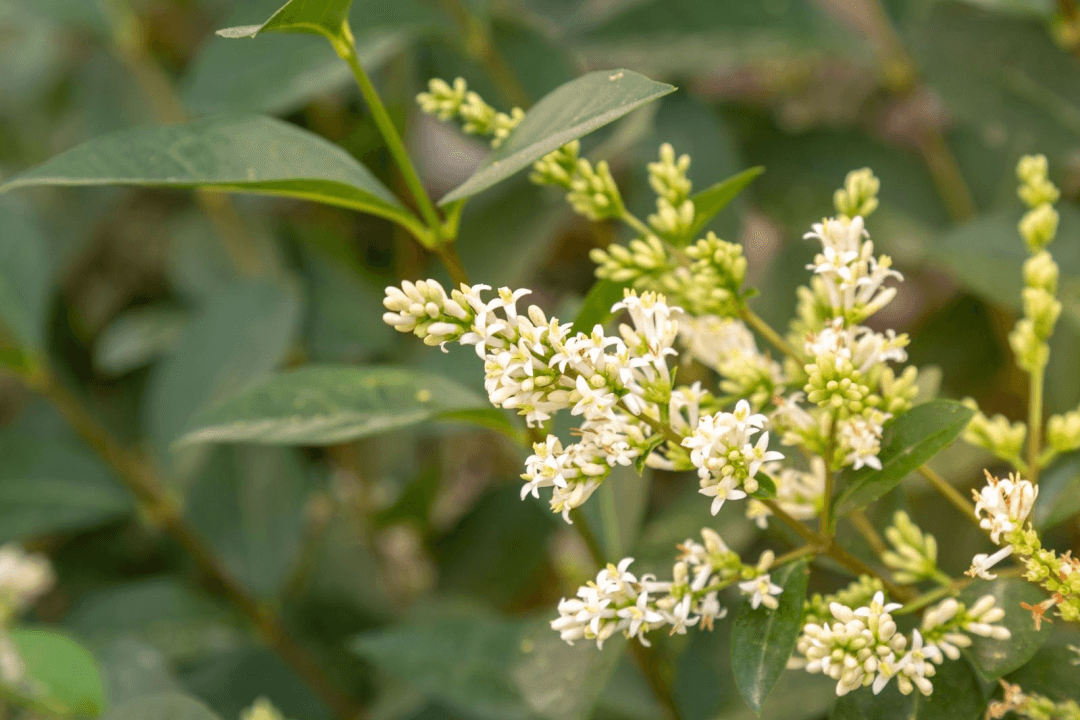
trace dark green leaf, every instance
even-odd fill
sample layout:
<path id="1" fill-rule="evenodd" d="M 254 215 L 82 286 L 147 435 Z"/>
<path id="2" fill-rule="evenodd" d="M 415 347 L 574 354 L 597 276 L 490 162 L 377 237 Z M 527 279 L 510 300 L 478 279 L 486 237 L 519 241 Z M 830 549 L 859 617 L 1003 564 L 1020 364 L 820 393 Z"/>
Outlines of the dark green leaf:
<path id="1" fill-rule="evenodd" d="M 104 716 L 103 720 L 221 720 L 220 716 L 199 701 L 189 696 L 177 693 L 162 693 L 131 699 L 115 706 Z"/>
<path id="2" fill-rule="evenodd" d="M 764 172 L 766 168 L 758 166 L 748 169 L 691 196 L 695 206 L 695 216 L 693 224 L 686 237 L 688 243 L 692 241 L 702 229 L 756 178 Z"/>
<path id="3" fill-rule="evenodd" d="M 981 718 L 986 703 L 977 675 L 965 659 L 962 657 L 957 661 L 945 660 L 932 679 L 934 690 L 928 698 L 915 691 L 906 697 L 898 691 L 894 678 L 879 695 L 874 695 L 870 688 L 860 688 L 838 699 L 829 720 L 976 720 Z"/>
<path id="4" fill-rule="evenodd" d="M 32 437 L 7 430 L 0 433 L 0 527 L 0 543 L 15 539 L 28 539 L 45 534 L 93 527 L 129 513 L 134 508 L 130 495 L 91 451 L 74 442 Z"/>
<path id="5" fill-rule="evenodd" d="M 156 358 L 172 349 L 179 340 L 189 320 L 188 314 L 175 308 L 163 306 L 150 306 L 126 312 L 115 319 L 99 336 L 95 345 L 94 365 L 104 372 L 120 375 L 153 362 Z"/>
<path id="6" fill-rule="evenodd" d="M 332 445 L 442 417 L 463 410 L 488 408 L 486 400 L 442 377 L 401 368 L 380 367 L 310 366 L 272 376 L 204 412 L 196 419 L 183 439 L 184 443 L 211 442 L 246 442 L 294 445 Z"/>
<path id="7" fill-rule="evenodd" d="M 1045 641 L 1049 633 L 1036 631 L 1031 615 L 1020 607 L 1021 602 L 1033 605 L 1046 599 L 1046 593 L 1033 584 L 1018 578 L 1000 578 L 993 581 L 976 581 L 964 589 L 959 598 L 970 607 L 981 597 L 991 594 L 996 600 L 996 605 L 1006 611 L 1005 617 L 997 623 L 1006 627 L 1012 635 L 1008 640 L 1001 640 L 972 636 L 971 655 L 977 669 L 987 680 L 994 680 L 1021 667 L 1035 655 Z"/>
<path id="8" fill-rule="evenodd" d="M 7 333 L 23 349 L 39 356 L 44 350 L 46 318 L 50 273 L 47 244 L 40 230 L 29 216 L 7 199 L 0 200 L 0 338 Z"/>
<path id="9" fill-rule="evenodd" d="M 1080 512 L 1080 455 L 1072 454 L 1058 460 L 1045 470 L 1039 480 L 1039 493 L 1032 510 L 1031 521 L 1038 530 L 1043 531 L 1060 524 Z"/>
<path id="10" fill-rule="evenodd" d="M 105 697 L 103 681 L 96 660 L 85 648 L 66 636 L 49 630 L 29 629 L 15 629 L 10 632 L 10 638 L 14 642 L 25 665 L 27 676 L 41 685 L 42 691 L 35 697 L 48 705 L 60 708 L 63 715 L 78 717 L 97 717 L 105 710 Z"/>
<path id="11" fill-rule="evenodd" d="M 309 487 L 308 470 L 294 449 L 241 447 L 215 447 L 206 465 L 188 492 L 185 514 L 192 528 L 206 538 L 233 575 L 258 596 L 271 597 L 280 588 L 296 561 L 303 539 L 303 510 Z"/>
<path id="12" fill-rule="evenodd" d="M 520 124 L 500 146 L 467 181 L 443 198 L 439 204 L 445 204 L 474 195 L 504 180 L 550 152 L 623 116 L 642 105 L 674 91 L 674 86 L 656 82 L 628 69 L 592 72 L 563 85 L 547 95 L 532 107 Z"/>
<path id="13" fill-rule="evenodd" d="M 384 671 L 413 685 L 431 698 L 469 718 L 497 720 L 581 720 L 588 717 L 622 652 L 624 641 L 618 637 L 610 639 L 601 653 L 593 643 L 582 642 L 570 647 L 549 628 L 547 618 L 533 622 L 514 621 L 476 612 L 427 610 L 414 621 L 361 635 L 353 644 L 354 651 Z"/>
<path id="14" fill-rule="evenodd" d="M 119 704 L 138 697 L 154 694 L 179 692 L 181 688 L 169 669 L 166 659 L 156 648 L 133 636 L 121 636 L 96 653 L 101 660 L 110 705 L 114 708 Z"/>
<path id="15" fill-rule="evenodd" d="M 916 406 L 886 423 L 879 455 L 883 470 L 865 467 L 858 471 L 844 471 L 840 485 L 843 489 L 837 502 L 837 513 L 844 514 L 864 507 L 895 487 L 909 474 L 953 442 L 965 428 L 973 414 L 972 410 L 955 401 L 937 400 Z"/>
<path id="16" fill-rule="evenodd" d="M 335 205 L 398 220 L 409 218 L 409 213 L 371 173 L 345 151 L 313 133 L 270 117 L 229 115 L 206 118 L 179 125 L 137 128 L 94 139 L 59 155 L 23 173 L 0 186 L 0 191 L 39 185 L 81 186 L 86 185 L 129 185 L 192 188 L 294 197 Z"/>
<path id="17" fill-rule="evenodd" d="M 249 38 L 263 32 L 271 32 L 317 34 L 335 39 L 343 36 L 343 27 L 348 18 L 351 0 L 290 0 L 261 25 L 233 27 L 217 31 L 218 35 L 227 38 Z"/>
<path id="18" fill-rule="evenodd" d="M 144 401 L 148 430 L 162 461 L 175 469 L 183 479 L 192 468 L 183 458 L 170 458 L 171 445 L 187 429 L 196 413 L 230 395 L 274 369 L 290 349 L 297 327 L 300 310 L 297 295 L 291 286 L 247 281 L 235 283 L 219 296 L 210 301 L 202 314 L 189 325 L 171 355 L 156 366 L 150 378 Z"/>
<path id="19" fill-rule="evenodd" d="M 593 327 L 598 324 L 603 325 L 613 317 L 612 306 L 623 299 L 625 285 L 608 280 L 598 279 L 587 294 L 578 313 L 573 322 L 573 332 L 591 333 Z"/>
<path id="20" fill-rule="evenodd" d="M 802 617 L 809 575 L 807 562 L 798 562 L 784 567 L 773 573 L 772 581 L 784 589 L 778 598 L 779 606 L 775 611 L 760 605 L 757 609 L 751 608 L 749 601 L 743 604 L 734 621 L 731 644 L 732 666 L 736 682 L 744 699 L 754 712 L 760 714 L 761 708 L 786 666 L 802 628 Z"/>

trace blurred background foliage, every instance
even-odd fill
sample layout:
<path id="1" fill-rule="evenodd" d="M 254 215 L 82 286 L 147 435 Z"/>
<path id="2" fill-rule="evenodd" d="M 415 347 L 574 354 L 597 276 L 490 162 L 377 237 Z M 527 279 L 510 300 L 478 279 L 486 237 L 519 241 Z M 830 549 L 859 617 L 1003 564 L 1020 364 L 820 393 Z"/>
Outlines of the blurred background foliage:
<path id="1" fill-rule="evenodd" d="M 521 454 L 501 436 L 458 423 L 434 423 L 320 450 L 244 446 L 170 447 L 197 411 L 275 369 L 308 362 L 403 366 L 440 373 L 479 391 L 483 375 L 469 349 L 442 353 L 395 334 L 380 322 L 383 285 L 445 272 L 400 229 L 378 218 L 294 200 L 129 188 L 51 188 L 0 195 L 0 258 L 50 279 L 45 295 L 26 297 L 33 280 L 0 285 L 0 303 L 20 302 L 48 321 L 18 339 L 44 351 L 63 385 L 124 443 L 143 447 L 183 509 L 185 521 L 254 599 L 279 613 L 290 633 L 371 718 L 588 718 L 643 720 L 660 712 L 635 666 L 614 641 L 604 650 L 565 646 L 546 626 L 557 600 L 594 572 L 581 542 L 539 502 L 518 500 Z M 986 413 L 1025 414 L 1026 379 L 1012 363 L 1005 338 L 1018 305 L 1024 247 L 1016 235 L 1015 161 L 1024 153 L 1045 153 L 1064 198 L 1058 243 L 1065 310 L 1050 368 L 1050 411 L 1073 409 L 1080 398 L 1080 26 L 1072 0 L 816 0 L 355 0 L 351 16 L 362 55 L 435 198 L 461 183 L 487 152 L 483 144 L 418 113 L 413 99 L 431 77 L 463 77 L 495 107 L 526 106 L 585 70 L 624 67 L 679 86 L 676 92 L 585 139 L 587 153 L 610 161 L 632 210 L 644 215 L 652 202 L 644 167 L 664 140 L 693 157 L 690 174 L 698 190 L 755 164 L 767 171 L 715 221 L 714 230 L 746 245 L 757 311 L 776 325 L 787 323 L 811 253 L 801 234 L 831 208 L 831 195 L 848 170 L 869 165 L 882 180 L 881 205 L 870 226 L 877 248 L 893 256 L 907 280 L 880 323 L 912 334 L 911 358 L 939 379 L 942 396 L 975 396 Z M 325 700 L 232 612 L 219 585 L 203 575 L 51 405 L 0 373 L 0 540 L 19 540 L 53 558 L 60 582 L 35 608 L 33 621 L 58 626 L 91 649 L 102 670 L 110 704 L 148 692 L 173 692 L 176 718 L 199 715 L 180 695 L 195 697 L 226 719 L 264 695 L 295 720 L 331 718 Z M 344 146 L 391 188 L 404 189 L 346 67 L 318 36 L 273 36 L 238 42 L 213 36 L 213 29 L 262 22 L 280 0 L 0 0 L 0 176 L 7 178 L 87 139 L 125 128 L 217 113 L 275 114 Z M 571 318 L 593 279 L 588 249 L 619 239 L 619 228 L 585 224 L 554 192 L 532 186 L 521 175 L 477 196 L 465 210 L 458 249 L 474 282 L 534 288 L 533 302 Z M 658 474 L 650 483 L 619 470 L 587 508 L 609 558 L 632 554 L 650 570 L 669 567 L 674 546 L 710 520 L 692 479 Z M 728 622 L 713 632 L 660 640 L 660 657 L 685 718 L 750 717 L 733 686 L 727 650 Z M 1039 518 L 1068 546 L 1080 537 L 1080 460 L 1068 456 L 1047 474 Z M 831 682 L 788 673 L 764 708 L 766 717 L 815 718 L 829 714 Z M 1080 698 L 1064 659 L 1074 636 L 1058 631 L 1023 674 L 1024 689 Z M 914 482 L 877 504 L 876 515 L 918 505 L 923 527 L 946 541 L 955 517 Z M 958 486 L 971 487 L 988 458 L 958 445 L 932 463 Z M 730 546 L 749 552 L 765 539 L 729 505 L 717 520 Z M 973 552 L 952 545 L 953 572 Z"/>

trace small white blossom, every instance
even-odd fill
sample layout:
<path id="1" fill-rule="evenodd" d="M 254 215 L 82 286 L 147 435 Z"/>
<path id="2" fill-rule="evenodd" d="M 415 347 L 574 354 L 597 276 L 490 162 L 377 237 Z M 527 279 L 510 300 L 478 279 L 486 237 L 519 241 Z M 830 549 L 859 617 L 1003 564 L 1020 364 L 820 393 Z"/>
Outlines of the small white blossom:
<path id="1" fill-rule="evenodd" d="M 779 604 L 775 596 L 781 594 L 783 588 L 771 582 L 770 574 L 766 573 L 756 578 L 739 583 L 740 590 L 745 594 L 751 595 L 750 603 L 753 610 L 763 605 L 767 608 L 775 610 Z"/>
<path id="2" fill-rule="evenodd" d="M 1008 479 L 999 479 L 987 473 L 987 484 L 979 491 L 972 491 L 976 501 L 975 512 L 980 519 L 980 527 L 989 532 L 992 540 L 1000 545 L 1000 536 L 1022 526 L 1031 511 L 1039 489 L 1029 481 L 1011 473 Z"/>
<path id="3" fill-rule="evenodd" d="M 55 577 L 49 560 L 43 555 L 26 553 L 18 544 L 8 543 L 0 547 L 0 615 L 8 617 L 24 610 L 55 584 Z"/>
<path id="4" fill-rule="evenodd" d="M 990 580 L 996 579 L 997 575 L 989 572 L 990 569 L 1007 557 L 1012 554 L 1013 550 L 1012 546 L 1007 546 L 990 555 L 983 553 L 976 554 L 973 558 L 971 567 L 964 573 L 972 577 L 977 577 L 981 579 Z"/>

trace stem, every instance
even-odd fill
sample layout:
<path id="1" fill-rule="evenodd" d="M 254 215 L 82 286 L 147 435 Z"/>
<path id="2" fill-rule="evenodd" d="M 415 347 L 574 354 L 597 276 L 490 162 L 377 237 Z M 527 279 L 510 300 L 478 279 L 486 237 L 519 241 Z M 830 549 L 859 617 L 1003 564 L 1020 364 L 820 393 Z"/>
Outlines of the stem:
<path id="1" fill-rule="evenodd" d="M 588 550 L 591 557 L 597 566 L 601 568 L 605 567 L 606 561 L 603 550 L 596 536 L 592 531 L 588 524 L 587 519 L 578 507 L 570 511 L 571 520 L 576 531 Z"/>
<path id="2" fill-rule="evenodd" d="M 763 319 L 751 310 L 745 302 L 740 302 L 739 307 L 740 318 L 760 334 L 771 344 L 782 352 L 800 363 L 804 363 L 804 357 L 793 347 Z"/>
<path id="3" fill-rule="evenodd" d="M 954 595 L 958 590 L 951 582 L 948 586 L 942 586 L 919 596 L 910 601 L 905 605 L 894 613 L 894 615 L 900 615 L 913 613 L 940 599 Z"/>
<path id="4" fill-rule="evenodd" d="M 848 518 L 852 524 L 872 548 L 876 555 L 881 556 L 888 551 L 888 546 L 861 509 L 848 514 Z"/>
<path id="5" fill-rule="evenodd" d="M 435 247 L 433 250 L 444 266 L 455 283 L 460 284 L 469 284 L 468 275 L 452 242 L 446 242 Z"/>
<path id="6" fill-rule="evenodd" d="M 84 441 L 112 467 L 145 510 L 147 515 L 157 521 L 188 554 L 203 575 L 209 578 L 238 613 L 246 617 L 266 643 L 286 661 L 342 720 L 361 717 L 364 711 L 334 686 L 308 652 L 293 639 L 276 612 L 258 602 L 231 573 L 184 519 L 182 512 L 145 458 L 123 447 L 83 406 L 78 399 L 45 372 L 28 381 L 31 388 L 49 400 L 60 412 Z"/>
<path id="7" fill-rule="evenodd" d="M 791 550 L 776 557 L 769 567 L 769 571 L 802 558 L 808 555 L 814 555 L 819 552 L 819 548 L 814 545 L 808 544 Z"/>
<path id="8" fill-rule="evenodd" d="M 835 472 L 832 467 L 833 457 L 835 453 L 836 415 L 834 411 L 830 416 L 827 436 L 825 466 L 825 480 L 823 497 L 824 501 L 820 523 L 821 531 L 828 537 L 833 537 L 835 520 L 833 513 L 833 499 L 835 488 Z"/>
<path id="9" fill-rule="evenodd" d="M 1029 479 L 1033 484 L 1037 485 L 1040 472 L 1040 444 L 1042 428 L 1043 401 L 1045 372 L 1045 364 L 1031 373 L 1030 380 L 1029 411 L 1028 426 L 1028 455 L 1027 459 Z"/>
<path id="10" fill-rule="evenodd" d="M 441 222 L 437 211 L 421 181 L 411 161 L 399 135 L 380 97 L 360 63 L 351 29 L 346 21 L 342 27 L 342 34 L 331 41 L 336 51 L 348 64 L 375 122 L 425 221 L 434 234 L 438 232 Z"/>
<path id="11" fill-rule="evenodd" d="M 653 233 L 651 229 L 643 222 L 632 213 L 624 208 L 621 218 L 624 222 L 639 233 L 644 237 L 647 237 Z"/>
<path id="12" fill-rule="evenodd" d="M 917 468 L 918 472 L 940 493 L 951 503 L 975 523 L 979 524 L 979 519 L 971 502 L 964 497 L 958 490 L 928 466 L 924 464 Z"/>

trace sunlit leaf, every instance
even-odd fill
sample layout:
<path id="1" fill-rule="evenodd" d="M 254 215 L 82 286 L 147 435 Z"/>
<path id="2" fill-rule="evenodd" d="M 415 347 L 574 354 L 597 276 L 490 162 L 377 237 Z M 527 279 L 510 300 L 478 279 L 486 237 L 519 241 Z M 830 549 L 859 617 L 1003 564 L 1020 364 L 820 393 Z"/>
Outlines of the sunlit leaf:
<path id="1" fill-rule="evenodd" d="M 227 38 L 249 38 L 265 32 L 320 34 L 334 39 L 342 35 L 343 24 L 347 21 L 352 0 L 290 0 L 261 25 L 233 27 L 217 31 L 218 35 Z"/>
<path id="2" fill-rule="evenodd" d="M 629 70 L 594 71 L 559 87 L 532 106 L 520 124 L 467 181 L 443 198 L 439 204 L 445 204 L 474 195 L 504 180 L 550 152 L 623 116 L 642 105 L 674 91 L 674 86 L 656 82 Z"/>
<path id="3" fill-rule="evenodd" d="M 735 618 L 731 639 L 732 669 L 741 694 L 751 709 L 758 713 L 786 666 L 802 628 L 802 618 L 809 574 L 807 562 L 797 562 L 782 568 L 772 574 L 772 581 L 784 590 L 778 597 L 779 607 L 774 611 L 762 605 L 755 609 L 751 608 L 749 602 L 744 602 Z"/>
<path id="4" fill-rule="evenodd" d="M 297 126 L 267 116 L 214 116 L 178 125 L 130 129 L 92 140 L 63 153 L 19 175 L 0 186 L 0 191 L 32 186 L 128 185 L 191 188 L 293 197 L 340 206 L 393 219 L 407 218 L 409 213 L 373 175 L 343 149 Z"/>
<path id="5" fill-rule="evenodd" d="M 914 407 L 889 421 L 885 427 L 878 456 L 882 466 L 880 471 L 867 466 L 858 471 L 844 471 L 839 486 L 843 489 L 837 502 L 837 513 L 844 514 L 864 507 L 898 485 L 906 476 L 953 442 L 965 428 L 973 414 L 972 410 L 955 401 L 937 400 Z"/>
<path id="6" fill-rule="evenodd" d="M 458 412 L 491 408 L 486 400 L 442 377 L 401 368 L 377 367 L 309 366 L 274 375 L 209 409 L 197 418 L 183 439 L 184 443 L 213 442 L 244 442 L 291 445 L 332 445 L 434 419 L 451 417 Z"/>
<path id="7" fill-rule="evenodd" d="M 89 651 L 65 635 L 53 631 L 40 629 L 17 629 L 10 631 L 9 636 L 16 646 L 26 669 L 26 675 L 38 684 L 42 691 L 34 694 L 34 698 L 48 706 L 56 707 L 65 716 L 93 718 L 101 714 L 105 708 L 105 696 L 103 680 L 97 662 Z"/>

